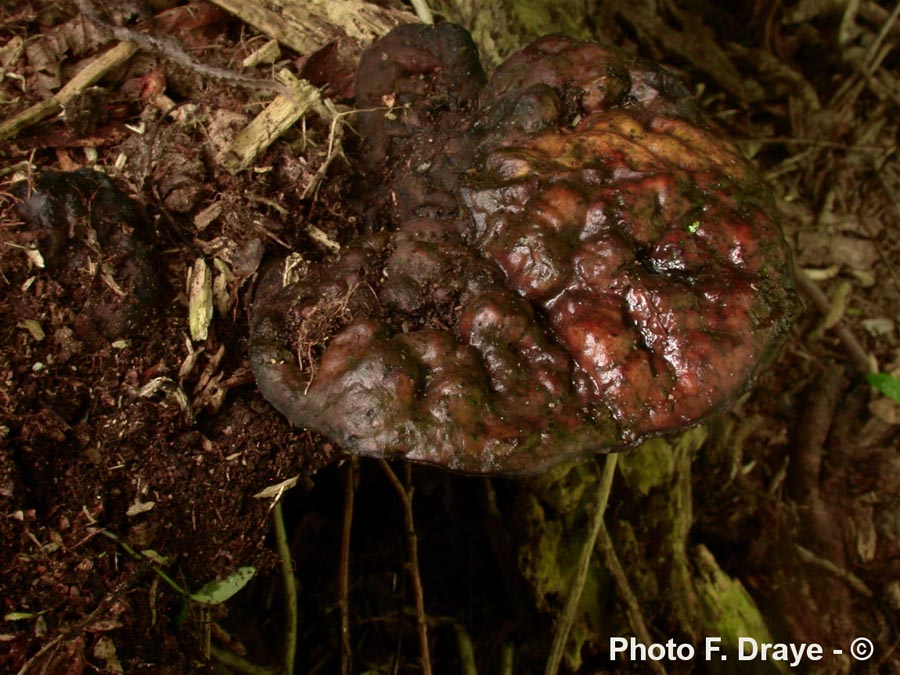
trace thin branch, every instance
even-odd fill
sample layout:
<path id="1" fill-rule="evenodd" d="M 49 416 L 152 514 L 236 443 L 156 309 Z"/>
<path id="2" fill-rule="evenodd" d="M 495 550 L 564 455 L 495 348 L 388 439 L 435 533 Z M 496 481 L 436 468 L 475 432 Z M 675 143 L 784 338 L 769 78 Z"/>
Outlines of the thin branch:
<path id="1" fill-rule="evenodd" d="M 131 42 L 135 47 L 181 66 L 201 76 L 225 82 L 235 86 L 253 90 L 274 92 L 290 97 L 292 93 L 283 84 L 269 80 L 246 76 L 229 70 L 202 63 L 189 54 L 181 44 L 172 36 L 156 32 L 144 32 L 113 24 L 102 18 L 91 0 L 75 0 L 76 5 L 81 13 L 99 28 L 119 40 Z"/>
<path id="2" fill-rule="evenodd" d="M 647 645 L 651 644 L 652 640 L 646 626 L 640 606 L 632 590 L 619 560 L 605 523 L 601 522 L 597 542 L 597 550 L 603 560 L 604 565 L 610 576 L 616 589 L 617 594 L 624 605 L 629 624 L 638 640 L 643 644 Z M 652 671 L 658 675 L 665 675 L 666 671 L 660 662 L 651 660 L 648 665 Z"/>
<path id="3" fill-rule="evenodd" d="M 460 671 L 461 675 L 477 675 L 477 670 L 473 646 L 471 638 L 463 625 L 454 621 L 454 628 L 457 640 L 457 644 L 460 661 Z"/>
<path id="4" fill-rule="evenodd" d="M 898 1 L 891 14 L 883 25 L 875 40 L 871 43 L 864 59 L 867 72 L 871 75 L 877 69 L 880 64 L 880 60 L 878 56 L 879 49 L 887 36 L 900 16 L 900 1 Z"/>
<path id="5" fill-rule="evenodd" d="M 285 631 L 284 664 L 283 675 L 293 675 L 295 664 L 297 647 L 298 613 L 297 591 L 291 555 L 282 510 L 281 499 L 275 503 L 273 510 L 273 517 L 275 525 L 277 550 L 281 562 L 285 602 Z"/>
<path id="6" fill-rule="evenodd" d="M 152 559 L 138 552 L 111 531 L 101 529 L 98 533 L 114 541 L 129 555 L 135 560 L 140 562 L 149 563 L 152 570 L 174 591 L 185 598 L 189 599 L 191 595 L 190 591 L 181 586 L 158 565 L 154 563 Z"/>
<path id="7" fill-rule="evenodd" d="M 350 636 L 349 601 L 349 565 L 351 533 L 356 485 L 357 466 L 358 462 L 357 457 L 351 457 L 345 466 L 344 478 L 345 482 L 345 494 L 338 581 L 339 591 L 339 602 L 341 622 L 341 661 L 340 672 L 344 675 L 351 675 L 352 655 Z"/>
<path id="8" fill-rule="evenodd" d="M 844 581 L 855 591 L 861 595 L 868 598 L 874 597 L 874 593 L 863 580 L 853 573 L 837 565 L 830 560 L 818 556 L 812 552 L 796 543 L 795 548 L 801 560 L 805 562 L 821 568 Z"/>
<path id="9" fill-rule="evenodd" d="M 597 489 L 594 510 L 588 536 L 584 543 L 565 607 L 558 623 L 551 650 L 545 669 L 545 675 L 556 675 L 558 671 L 584 588 L 591 560 L 603 520 L 617 463 L 617 453 L 607 455 Z"/>
<path id="10" fill-rule="evenodd" d="M 329 114 L 321 99 L 321 92 L 307 81 L 296 78 L 286 69 L 282 69 L 276 76 L 287 92 L 275 97 L 245 128 L 241 130 L 231 143 L 217 154 L 216 161 L 231 173 L 237 173 L 247 168 L 257 156 L 267 148 L 297 121 L 311 110 L 321 115 Z"/>
<path id="11" fill-rule="evenodd" d="M 831 329 L 840 340 L 856 368 L 864 374 L 872 372 L 877 372 L 877 368 L 871 356 L 865 350 L 853 334 L 842 322 L 838 321 Z M 827 315 L 830 309 L 831 304 L 826 296 L 801 268 L 795 266 L 795 274 L 798 285 L 804 294 L 822 315 Z"/>
<path id="12" fill-rule="evenodd" d="M 432 673 L 427 632 L 427 620 L 424 607 L 424 595 L 418 562 L 417 537 L 415 530 L 412 506 L 413 490 L 411 483 L 411 466 L 406 463 L 406 488 L 386 460 L 381 459 L 379 463 L 401 499 L 403 505 L 409 551 L 409 568 L 411 577 L 416 608 L 417 628 L 420 650 L 420 657 L 423 673 L 428 675 Z"/>
<path id="13" fill-rule="evenodd" d="M 33 673 L 45 673 L 45 667 L 56 650 L 64 640 L 90 631 L 91 626 L 99 621 L 103 614 L 109 610 L 112 604 L 119 596 L 120 588 L 109 593 L 98 603 L 95 609 L 73 626 L 62 630 L 52 639 L 46 642 L 40 650 L 29 658 L 16 675 L 29 675 Z"/>
<path id="14" fill-rule="evenodd" d="M 124 63 L 138 50 L 137 44 L 130 41 L 122 41 L 114 47 L 97 57 L 82 69 L 64 86 L 55 94 L 20 113 L 0 123 L 0 141 L 13 137 L 25 129 L 58 112 L 76 96 L 101 79 L 107 72 Z"/>
<path id="15" fill-rule="evenodd" d="M 427 0 L 410 0 L 418 18 L 425 24 L 434 25 L 434 17 L 426 1 Z"/>

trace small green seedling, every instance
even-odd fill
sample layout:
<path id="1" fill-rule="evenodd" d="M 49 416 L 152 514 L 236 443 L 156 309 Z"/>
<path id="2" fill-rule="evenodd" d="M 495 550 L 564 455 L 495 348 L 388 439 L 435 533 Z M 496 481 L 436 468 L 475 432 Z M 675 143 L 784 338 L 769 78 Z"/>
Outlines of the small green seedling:
<path id="1" fill-rule="evenodd" d="M 224 579 L 210 581 L 199 590 L 193 593 L 184 588 L 163 570 L 160 565 L 170 563 L 167 559 L 151 549 L 146 550 L 139 553 L 115 534 L 106 530 L 100 530 L 101 534 L 115 541 L 133 558 L 137 560 L 146 559 L 151 561 L 154 572 L 175 591 L 184 597 L 201 604 L 208 605 L 218 605 L 228 600 L 245 586 L 256 573 L 256 568 L 252 566 L 245 566 L 237 568 L 234 572 Z"/>
<path id="2" fill-rule="evenodd" d="M 225 579 L 212 581 L 206 584 L 198 591 L 191 594 L 190 598 L 196 602 L 209 605 L 216 605 L 225 602 L 243 588 L 256 573 L 256 569 L 251 566 L 244 566 L 238 568 Z"/>

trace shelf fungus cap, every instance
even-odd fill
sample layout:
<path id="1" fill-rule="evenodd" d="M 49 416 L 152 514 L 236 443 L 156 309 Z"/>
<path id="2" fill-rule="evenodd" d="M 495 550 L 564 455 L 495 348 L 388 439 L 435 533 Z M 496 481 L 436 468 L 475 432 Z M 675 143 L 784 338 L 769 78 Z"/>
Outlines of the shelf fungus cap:
<path id="1" fill-rule="evenodd" d="M 777 353 L 793 321 L 795 298 L 789 250 L 779 229 L 771 195 L 754 170 L 722 132 L 704 119 L 682 85 L 663 70 L 596 44 L 552 35 L 511 56 L 486 82 L 469 35 L 456 25 L 398 27 L 365 53 L 356 79 L 366 209 L 381 229 L 347 244 L 337 258 L 309 266 L 298 279 L 286 284 L 278 264 L 262 279 L 252 310 L 252 363 L 262 394 L 296 425 L 320 432 L 352 454 L 402 458 L 471 473 L 517 474 L 535 472 L 583 454 L 624 450 L 648 438 L 696 425 L 733 404 Z M 384 110 L 385 100 L 403 108 Z"/>

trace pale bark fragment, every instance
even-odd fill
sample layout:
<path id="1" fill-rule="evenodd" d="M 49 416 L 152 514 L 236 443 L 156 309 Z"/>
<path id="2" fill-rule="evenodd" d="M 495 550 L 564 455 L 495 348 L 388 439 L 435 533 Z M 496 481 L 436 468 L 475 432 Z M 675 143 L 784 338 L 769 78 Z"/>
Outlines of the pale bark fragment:
<path id="1" fill-rule="evenodd" d="M 231 173 L 236 173 L 247 168 L 255 158 L 305 114 L 311 110 L 326 112 L 318 89 L 305 80 L 299 80 L 286 70 L 282 70 L 277 77 L 289 90 L 292 96 L 279 95 L 246 127 L 237 136 L 232 143 L 217 156 L 218 163 Z"/>
<path id="2" fill-rule="evenodd" d="M 363 48 L 399 24 L 416 22 L 417 18 L 412 13 L 384 8 L 361 0 L 212 0 L 216 4 L 260 31 L 302 54 L 312 53 L 332 42 L 351 39 Z"/>

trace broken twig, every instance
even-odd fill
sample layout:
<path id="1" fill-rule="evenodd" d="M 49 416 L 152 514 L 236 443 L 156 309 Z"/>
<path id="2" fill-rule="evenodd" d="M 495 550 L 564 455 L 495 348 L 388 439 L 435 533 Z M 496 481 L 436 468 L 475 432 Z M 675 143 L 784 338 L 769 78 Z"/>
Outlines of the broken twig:
<path id="1" fill-rule="evenodd" d="M 87 65 L 54 95 L 32 106 L 0 124 L 0 142 L 14 137 L 27 128 L 62 110 L 73 98 L 100 80 L 106 73 L 127 61 L 137 50 L 137 45 L 130 41 L 123 41 L 96 58 Z"/>
<path id="2" fill-rule="evenodd" d="M 830 328 L 840 340 L 854 365 L 861 373 L 866 374 L 873 372 L 877 372 L 878 368 L 873 358 L 862 346 L 853 334 L 842 322 L 838 321 Z M 815 282 L 799 267 L 795 267 L 795 274 L 799 288 L 822 315 L 827 315 L 831 308 L 831 303 Z"/>
<path id="3" fill-rule="evenodd" d="M 647 628 L 639 603 L 632 590 L 615 550 L 614 545 L 604 522 L 601 520 L 597 541 L 597 549 L 610 576 L 616 589 L 616 593 L 624 606 L 625 612 L 632 630 L 640 643 L 648 645 L 653 642 Z M 652 660 L 648 662 L 649 669 L 657 675 L 665 675 L 666 670 L 659 661 Z"/>
<path id="4" fill-rule="evenodd" d="M 424 607 L 424 595 L 418 561 L 418 548 L 413 516 L 412 503 L 413 489 L 411 483 L 411 470 L 410 465 L 406 463 L 406 488 L 401 482 L 387 461 L 380 459 L 379 463 L 401 499 L 403 505 L 409 551 L 409 567 L 413 588 L 416 609 L 417 627 L 420 649 L 420 659 L 424 675 L 431 675 L 432 671 L 430 657 L 427 630 L 427 620 Z"/>
<path id="5" fill-rule="evenodd" d="M 279 81 L 289 90 L 290 95 L 279 95 L 246 127 L 242 130 L 230 145 L 219 154 L 218 161 L 226 170 L 233 174 L 246 169 L 257 155 L 267 148 L 299 119 L 310 110 L 315 110 L 320 114 L 328 114 L 321 98 L 319 90 L 308 82 L 296 78 L 285 69 L 278 74 Z"/>
<path id="6" fill-rule="evenodd" d="M 556 675 L 558 670 L 580 601 L 598 536 L 601 529 L 615 471 L 618 457 L 616 453 L 607 455 L 597 489 L 594 511 L 588 535 L 583 546 L 563 612 L 558 622 L 550 654 L 545 669 L 545 675 Z"/>

